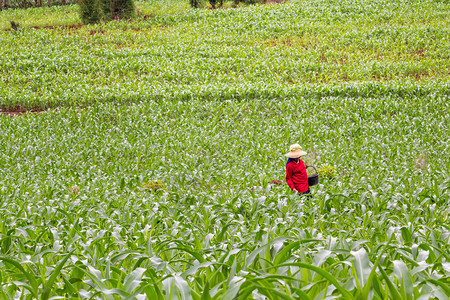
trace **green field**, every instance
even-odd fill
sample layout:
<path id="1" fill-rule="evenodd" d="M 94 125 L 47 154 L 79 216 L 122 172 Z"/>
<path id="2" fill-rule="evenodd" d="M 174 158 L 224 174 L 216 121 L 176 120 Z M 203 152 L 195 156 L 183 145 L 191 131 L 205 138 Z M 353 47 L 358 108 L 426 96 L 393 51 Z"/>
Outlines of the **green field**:
<path id="1" fill-rule="evenodd" d="M 299 0 L 278 4 L 211 10 L 190 10 L 187 1 L 139 1 L 140 17 L 132 22 L 115 21 L 105 24 L 80 26 L 76 6 L 0 11 L 0 174 L 0 299 L 432 299 L 447 300 L 450 296 L 450 76 L 450 5 L 442 1 L 365 1 Z M 335 166 L 338 172 L 334 178 L 321 177 L 311 200 L 294 195 L 286 185 L 269 184 L 273 179 L 285 180 L 285 154 L 296 141 L 309 153 L 304 159 L 309 164 Z M 160 179 L 165 188 L 157 191 L 145 188 L 146 183 Z M 10 20 L 20 23 L 19 31 L 10 30 Z"/>

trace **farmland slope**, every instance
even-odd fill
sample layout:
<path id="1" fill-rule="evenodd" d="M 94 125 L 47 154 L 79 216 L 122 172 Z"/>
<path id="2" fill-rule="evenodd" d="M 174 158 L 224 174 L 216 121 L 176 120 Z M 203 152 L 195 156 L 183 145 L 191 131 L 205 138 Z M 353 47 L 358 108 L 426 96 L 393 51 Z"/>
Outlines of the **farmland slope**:
<path id="1" fill-rule="evenodd" d="M 280 5 L 255 6 L 244 8 L 212 11 L 204 10 L 181 10 L 168 14 L 149 16 L 130 23 L 118 21 L 102 25 L 75 27 L 67 26 L 79 23 L 75 16 L 68 18 L 62 27 L 34 29 L 32 22 L 24 20 L 25 25 L 19 31 L 4 31 L 0 33 L 1 50 L 0 105 L 3 110 L 18 108 L 26 110 L 62 106 L 82 106 L 99 102 L 137 102 L 152 99 L 241 99 L 249 97 L 286 95 L 325 96 L 342 96 L 387 94 L 406 95 L 440 94 L 447 95 L 450 61 L 449 5 L 438 2 L 391 1 L 294 1 Z M 14 17 L 13 12 L 5 11 L 3 27 L 7 27 L 6 20 Z M 48 18 L 53 21 L 54 15 L 63 13 L 49 9 Z M 151 12 L 150 4 L 142 2 L 141 6 Z M 171 9 L 169 1 L 165 9 Z"/>
<path id="2" fill-rule="evenodd" d="M 293 299 L 417 299 L 450 297 L 450 159 L 448 154 L 450 141 L 449 62 L 449 5 L 438 1 L 355 1 L 294 1 L 282 4 L 211 11 L 186 9 L 186 2 L 170 1 L 140 2 L 142 17 L 134 22 L 115 22 L 92 26 L 79 26 L 74 7 L 0 12 L 1 28 L 8 29 L 7 20 L 14 17 L 22 24 L 20 31 L 0 31 L 0 103 L 3 111 L 35 111 L 16 115 L 0 115 L 0 299 L 66 298 L 85 299 Z M 313 199 L 297 197 L 284 185 L 269 184 L 275 179 L 283 181 L 287 147 L 297 141 L 309 154 L 303 158 L 308 164 L 336 166 L 337 174 L 331 178 L 321 177 L 319 185 L 311 187 Z M 165 187 L 157 192 L 145 188 L 158 179 Z"/>

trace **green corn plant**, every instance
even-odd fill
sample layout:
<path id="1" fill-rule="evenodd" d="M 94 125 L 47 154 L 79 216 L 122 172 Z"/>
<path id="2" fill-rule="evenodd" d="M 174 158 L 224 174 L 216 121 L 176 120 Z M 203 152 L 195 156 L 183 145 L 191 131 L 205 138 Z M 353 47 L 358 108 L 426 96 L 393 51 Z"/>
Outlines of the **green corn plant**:
<path id="1" fill-rule="evenodd" d="M 360 299 L 410 299 L 424 297 L 443 299 L 449 298 L 449 156 L 449 107 L 447 6 L 436 2 L 417 3 L 394 0 L 387 11 L 384 4 L 366 0 L 329 2 L 299 0 L 276 5 L 261 5 L 219 10 L 191 10 L 187 1 L 138 2 L 142 17 L 82 26 L 75 6 L 1 11 L 0 16 L 0 71 L 0 299 L 70 298 L 127 299 L 308 299 L 331 298 Z M 337 170 L 332 179 L 311 187 L 312 198 L 297 197 L 284 185 L 267 184 L 272 180 L 284 182 L 286 162 L 283 149 L 295 142 L 302 144 L 319 167 L 325 162 Z M 20 30 L 11 31 L 9 20 L 20 23 Z"/>

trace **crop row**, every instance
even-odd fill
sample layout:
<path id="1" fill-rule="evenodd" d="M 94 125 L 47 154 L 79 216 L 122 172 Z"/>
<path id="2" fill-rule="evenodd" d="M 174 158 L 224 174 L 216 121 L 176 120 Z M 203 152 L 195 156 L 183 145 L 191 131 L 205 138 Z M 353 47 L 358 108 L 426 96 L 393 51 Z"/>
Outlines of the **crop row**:
<path id="1" fill-rule="evenodd" d="M 180 9 L 188 2 L 173 1 L 140 3 L 145 19 L 79 27 L 72 7 L 0 12 L 0 20 L 16 17 L 25 24 L 15 31 L 2 31 L 0 35 L 0 110 L 49 110 L 13 116 L 0 116 L 0 299 L 68 298 L 105 299 L 293 299 L 448 299 L 450 295 L 450 162 L 448 154 L 450 137 L 448 4 L 437 1 L 298 1 L 281 4 L 212 11 Z M 307 164 L 336 166 L 337 174 L 332 178 L 321 178 L 310 199 L 294 196 L 285 184 L 271 184 L 275 178 L 283 183 L 287 146 L 298 141 L 309 154 L 303 158 Z M 30 28 L 47 24 L 52 28 Z"/>
<path id="2" fill-rule="evenodd" d="M 448 10 L 446 5 L 436 2 L 428 2 L 419 7 L 413 3 L 397 1 L 389 5 L 390 11 L 380 7 L 389 3 L 374 4 L 369 1 L 346 2 L 294 1 L 280 5 L 254 6 L 245 8 L 213 11 L 191 10 L 161 15 L 150 4 L 140 3 L 149 11 L 155 11 L 154 16 L 132 22 L 116 21 L 101 25 L 77 27 L 61 27 L 42 29 L 22 28 L 16 31 L 7 31 L 0 33 L 1 50 L 0 103 L 3 109 L 36 109 L 64 105 L 82 105 L 103 101 L 126 102 L 130 99 L 148 99 L 150 94 L 164 94 L 168 92 L 196 97 L 199 90 L 212 90 L 209 97 L 222 93 L 222 89 L 241 90 L 268 84 L 272 93 L 285 89 L 302 89 L 306 86 L 319 84 L 329 89 L 338 84 L 366 86 L 367 82 L 380 86 L 375 91 L 384 89 L 385 82 L 394 82 L 401 86 L 416 85 L 419 89 L 435 84 L 439 90 L 445 89 L 450 71 L 449 34 L 447 20 Z"/>
<path id="3" fill-rule="evenodd" d="M 0 227 L 2 298 L 28 298 L 41 293 L 50 296 L 111 299 L 115 297 L 204 299 L 261 298 L 311 298 L 328 296 L 408 299 L 426 296 L 444 299 L 449 296 L 449 167 L 449 112 L 447 99 L 421 96 L 414 98 L 389 97 L 379 98 L 326 97 L 318 101 L 313 98 L 292 98 L 231 101 L 163 100 L 121 106 L 110 104 L 95 105 L 79 110 L 64 108 L 39 114 L 0 118 L 1 144 L 0 190 L 2 222 Z M 291 194 L 287 187 L 270 185 L 272 179 L 283 179 L 285 161 L 282 156 L 291 142 L 300 142 L 309 153 L 305 160 L 316 165 L 329 164 L 337 166 L 338 176 L 313 188 L 314 199 L 307 200 Z M 143 183 L 160 179 L 167 189 L 155 193 L 142 189 Z"/>

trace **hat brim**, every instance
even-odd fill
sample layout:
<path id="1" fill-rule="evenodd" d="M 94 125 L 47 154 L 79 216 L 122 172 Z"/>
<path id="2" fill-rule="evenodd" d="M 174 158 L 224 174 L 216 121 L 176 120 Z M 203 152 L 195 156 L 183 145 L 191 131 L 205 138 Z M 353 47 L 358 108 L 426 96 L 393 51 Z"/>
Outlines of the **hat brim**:
<path id="1" fill-rule="evenodd" d="M 287 157 L 290 158 L 297 158 L 303 156 L 307 154 L 308 153 L 302 150 L 298 150 L 296 151 L 291 151 L 284 155 Z"/>

